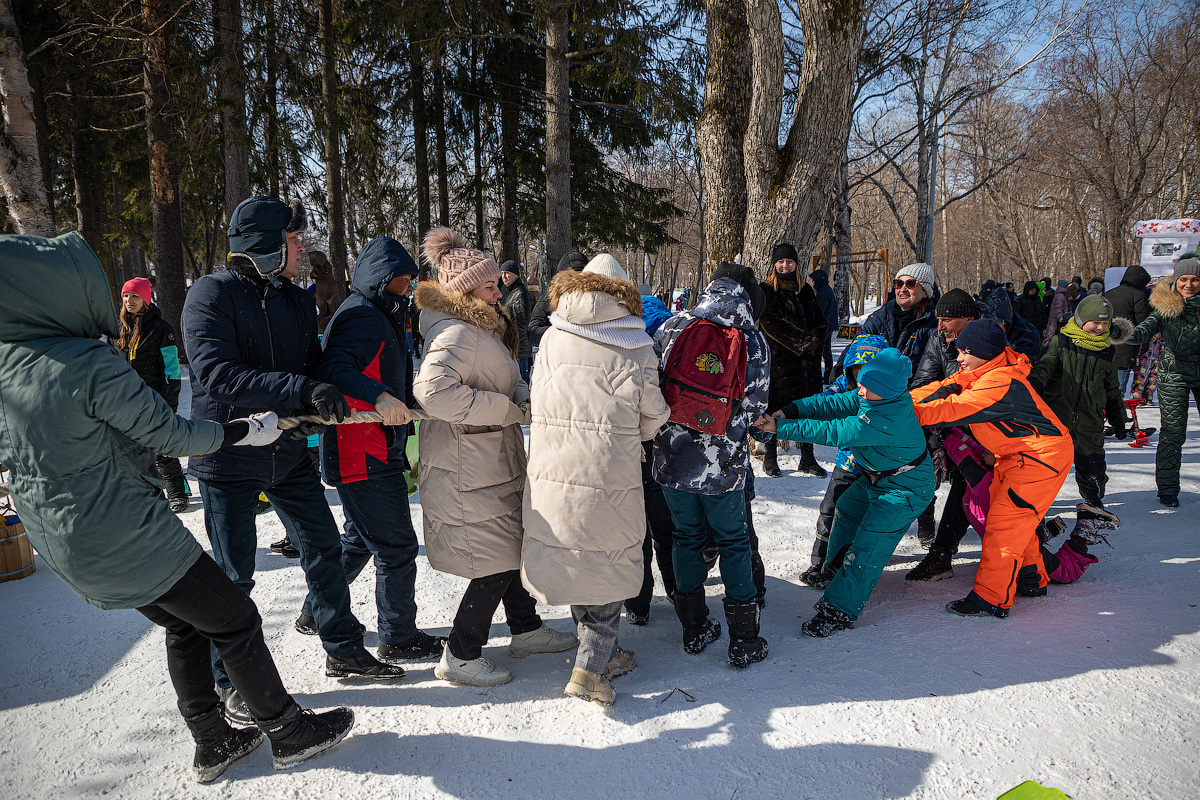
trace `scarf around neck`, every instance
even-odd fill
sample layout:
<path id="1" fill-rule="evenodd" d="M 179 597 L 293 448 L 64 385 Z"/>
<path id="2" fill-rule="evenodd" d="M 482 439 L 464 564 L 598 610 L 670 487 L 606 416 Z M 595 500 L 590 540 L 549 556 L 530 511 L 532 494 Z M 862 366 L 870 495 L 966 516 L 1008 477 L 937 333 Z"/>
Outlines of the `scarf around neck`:
<path id="1" fill-rule="evenodd" d="M 1067 323 L 1060 328 L 1060 332 L 1067 336 L 1078 346 L 1086 350 L 1099 352 L 1111 346 L 1111 326 L 1104 334 L 1099 336 L 1088 333 L 1082 329 L 1072 316 Z"/>
<path id="2" fill-rule="evenodd" d="M 586 324 L 571 323 L 554 311 L 548 319 L 554 328 L 603 344 L 627 350 L 633 350 L 654 343 L 645 330 L 645 324 L 642 318 L 631 315 L 610 321 Z"/>

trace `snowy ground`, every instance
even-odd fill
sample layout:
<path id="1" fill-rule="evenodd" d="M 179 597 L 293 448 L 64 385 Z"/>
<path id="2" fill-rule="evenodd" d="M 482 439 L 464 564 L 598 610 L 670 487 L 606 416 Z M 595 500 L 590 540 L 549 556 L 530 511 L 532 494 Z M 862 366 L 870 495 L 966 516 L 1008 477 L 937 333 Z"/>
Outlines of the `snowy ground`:
<path id="1" fill-rule="evenodd" d="M 299 567 L 266 549 L 283 531 L 273 512 L 260 517 L 256 593 L 269 644 L 287 684 L 305 706 L 354 706 L 358 726 L 342 746 L 289 772 L 275 773 L 265 745 L 206 788 L 188 782 L 191 747 L 167 678 L 161 634 L 134 612 L 102 612 L 80 601 L 44 566 L 28 579 L 0 585 L 4 624 L 0 645 L 0 797 L 457 798 L 661 797 L 696 798 L 994 798 L 1027 778 L 1060 788 L 1076 799 L 1200 797 L 1200 575 L 1196 517 L 1200 510 L 1200 427 L 1193 412 L 1184 459 L 1182 507 L 1171 513 L 1154 502 L 1153 448 L 1137 450 L 1109 440 L 1110 506 L 1125 522 L 1081 581 L 1038 600 L 1019 599 L 1008 621 L 961 619 L 941 610 L 970 589 L 979 540 L 969 533 L 952 580 L 910 587 L 901 577 L 922 556 L 914 536 L 906 537 L 856 628 L 825 641 L 800 637 L 799 628 L 819 594 L 795 581 L 807 558 L 824 481 L 799 476 L 759 480 L 755 516 L 769 577 L 763 628 L 772 648 L 769 660 L 740 673 L 724 665 L 725 638 L 698 657 L 681 652 L 679 624 L 659 590 L 647 628 L 622 627 L 622 645 L 638 652 L 639 668 L 615 682 L 619 701 L 609 712 L 560 694 L 570 673 L 571 654 L 508 659 L 506 628 L 498 623 L 485 654 L 511 666 L 515 681 L 491 690 L 449 686 L 433 677 L 433 663 L 413 664 L 405 683 L 389 688 L 344 685 L 323 676 L 321 645 L 291 629 L 305 590 Z M 421 627 L 444 635 L 466 581 L 433 572 L 422 556 L 418 581 Z M 371 568 L 353 586 L 355 613 L 369 626 L 368 646 L 377 644 Z M 184 523 L 205 544 L 201 507 L 194 501 Z M 1071 516 L 1077 497 L 1070 479 L 1053 509 Z M 555 628 L 570 628 L 567 608 L 543 608 L 543 615 Z M 1142 424 L 1158 426 L 1157 410 L 1142 411 Z M 790 453 L 780 458 L 786 472 L 799 458 Z M 411 513 L 420 531 L 420 509 L 414 497 Z M 710 598 L 720 598 L 720 585 L 710 580 Z M 828 467 L 833 450 L 817 448 Z M 336 493 L 326 493 L 340 519 Z"/>

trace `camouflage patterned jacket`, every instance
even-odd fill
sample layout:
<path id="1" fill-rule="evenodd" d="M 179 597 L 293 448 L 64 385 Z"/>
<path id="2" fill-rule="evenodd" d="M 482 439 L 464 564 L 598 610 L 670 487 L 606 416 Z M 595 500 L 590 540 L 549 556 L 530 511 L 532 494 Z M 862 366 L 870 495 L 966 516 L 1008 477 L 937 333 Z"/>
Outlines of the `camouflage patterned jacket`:
<path id="1" fill-rule="evenodd" d="M 655 347 L 660 355 L 660 371 L 667 363 L 671 348 L 684 328 L 699 318 L 723 326 L 739 328 L 744 332 L 747 352 L 746 386 L 745 395 L 731 417 L 724 436 L 705 434 L 668 421 L 656 436 L 653 474 L 656 481 L 666 487 L 706 495 L 715 495 L 744 489 L 749 465 L 749 435 L 763 442 L 771 437 L 751 425 L 767 408 L 770 367 L 770 352 L 763 334 L 755 329 L 748 294 L 738 283 L 729 278 L 720 278 L 712 282 L 700 295 L 694 308 L 676 315 L 664 323 L 655 335 Z"/>

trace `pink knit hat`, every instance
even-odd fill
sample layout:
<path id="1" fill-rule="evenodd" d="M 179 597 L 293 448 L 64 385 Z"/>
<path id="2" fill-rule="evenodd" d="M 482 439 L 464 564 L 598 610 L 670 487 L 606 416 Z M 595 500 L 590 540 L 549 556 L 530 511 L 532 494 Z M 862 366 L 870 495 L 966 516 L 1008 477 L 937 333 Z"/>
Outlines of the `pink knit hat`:
<path id="1" fill-rule="evenodd" d="M 122 287 L 121 294 L 132 293 L 138 296 L 149 306 L 152 302 L 152 286 L 149 280 L 143 277 L 135 277 L 126 282 Z"/>
<path id="2" fill-rule="evenodd" d="M 469 248 L 463 237 L 446 227 L 438 227 L 428 232 L 423 245 L 424 258 L 436 270 L 438 282 L 451 291 L 467 294 L 491 278 L 499 280 L 500 270 L 496 262 L 484 252 Z"/>

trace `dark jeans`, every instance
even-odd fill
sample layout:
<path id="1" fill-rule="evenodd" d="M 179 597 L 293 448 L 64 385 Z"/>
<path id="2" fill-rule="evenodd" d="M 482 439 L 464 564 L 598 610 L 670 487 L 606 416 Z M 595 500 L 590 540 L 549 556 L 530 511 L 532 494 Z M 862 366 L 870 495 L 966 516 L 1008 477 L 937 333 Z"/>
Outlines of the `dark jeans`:
<path id="1" fill-rule="evenodd" d="M 324 489 L 310 461 L 305 457 L 286 475 L 274 483 L 262 478 L 215 482 L 200 481 L 199 485 L 205 508 L 205 522 L 215 560 L 230 578 L 248 595 L 252 591 L 257 545 L 255 518 L 258 494 L 264 492 L 287 531 L 290 540 L 300 552 L 300 561 L 313 602 L 313 617 L 327 653 L 336 657 L 346 657 L 362 649 L 363 643 L 358 621 L 352 615 L 346 574 L 341 564 L 341 545 L 336 524 L 324 496 Z M 215 648 L 213 654 L 213 671 L 219 685 L 225 687 L 231 685 Z"/>
<path id="2" fill-rule="evenodd" d="M 832 382 L 832 376 L 835 364 L 832 352 L 832 342 L 837 333 L 836 329 L 827 334 L 824 342 L 823 353 L 824 372 L 823 381 L 827 384 Z"/>
<path id="3" fill-rule="evenodd" d="M 846 490 L 859 476 L 840 467 L 835 466 L 820 506 L 816 527 L 816 535 L 812 551 L 810 564 L 811 568 L 823 569 L 827 558 L 828 540 L 833 526 L 836 502 Z"/>
<path id="4" fill-rule="evenodd" d="M 270 720 L 281 716 L 294 705 L 294 701 L 283 685 L 262 633 L 261 619 L 253 601 L 229 579 L 207 554 L 202 554 L 187 572 L 164 594 L 152 603 L 136 609 L 153 623 L 166 629 L 167 664 L 181 714 L 191 727 L 197 725 L 221 706 L 214 688 L 210 646 L 221 654 L 230 679 L 256 720 Z"/>
<path id="5" fill-rule="evenodd" d="M 712 528 L 720 554 L 719 566 L 728 602 L 739 603 L 755 602 L 756 588 L 753 578 L 751 551 L 746 518 L 745 489 L 716 495 L 703 495 L 663 486 L 663 493 L 674 520 L 673 562 L 678 592 L 689 594 L 701 591 L 708 572 L 702 555 L 708 540 L 708 527 Z"/>
<path id="6" fill-rule="evenodd" d="M 542 621 L 536 611 L 536 602 L 521 583 L 518 569 L 471 580 L 458 607 L 448 644 L 451 654 L 460 660 L 472 660 L 481 657 L 482 648 L 488 639 L 493 616 L 500 604 L 504 605 L 507 623 L 512 636 L 536 630 L 542 626 Z"/>
<path id="7" fill-rule="evenodd" d="M 654 587 L 651 560 L 652 552 L 657 562 L 665 593 L 669 596 L 673 594 L 676 587 L 672 556 L 673 541 L 672 537 L 674 526 L 670 510 L 663 496 L 662 487 L 652 478 L 651 467 L 653 456 L 650 442 L 643 444 L 648 456 L 642 464 L 642 477 L 647 525 L 647 533 L 643 545 L 644 573 L 643 583 L 639 595 L 624 602 L 626 608 L 646 615 L 649 611 Z"/>
<path id="8" fill-rule="evenodd" d="M 953 554 L 957 554 L 961 542 L 970 527 L 963 505 L 967 484 L 965 478 L 951 463 L 948 467 L 950 486 L 948 495 L 932 546 L 940 547 Z"/>
<path id="9" fill-rule="evenodd" d="M 402 473 L 343 484 L 336 488 L 342 504 L 346 520 L 341 540 L 341 562 L 348 582 L 352 583 L 373 557 L 376 569 L 376 599 L 380 643 L 398 644 L 415 635 L 417 606 L 415 600 L 416 560 L 420 547 L 411 520 L 406 481 Z M 305 598 L 302 613 L 312 617 L 312 595 Z"/>
<path id="10" fill-rule="evenodd" d="M 523 380 L 528 384 L 531 378 L 532 358 L 523 358 L 518 360 L 519 372 Z"/>

